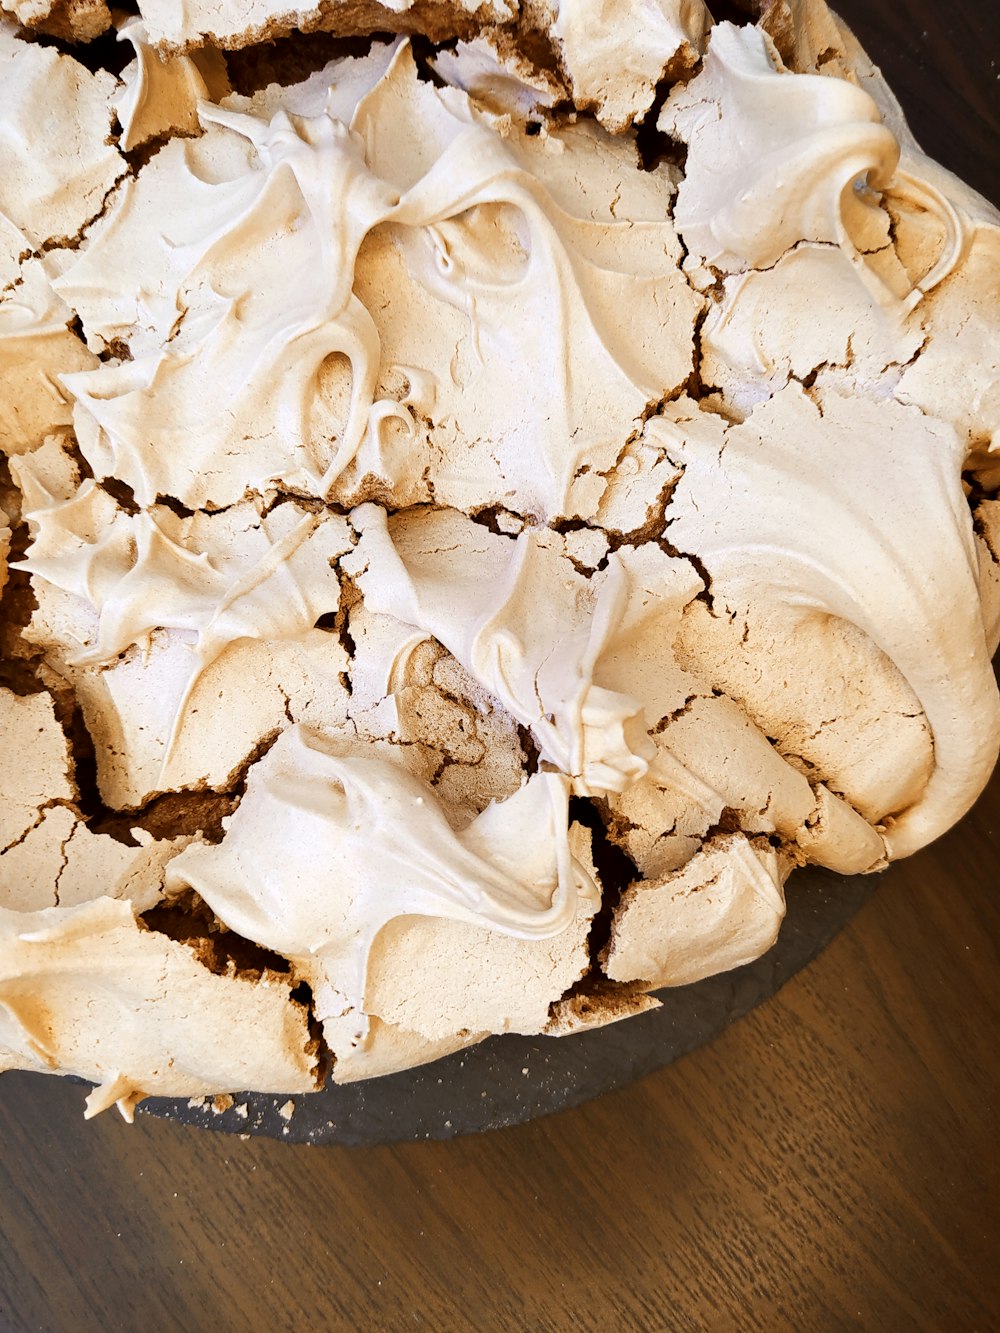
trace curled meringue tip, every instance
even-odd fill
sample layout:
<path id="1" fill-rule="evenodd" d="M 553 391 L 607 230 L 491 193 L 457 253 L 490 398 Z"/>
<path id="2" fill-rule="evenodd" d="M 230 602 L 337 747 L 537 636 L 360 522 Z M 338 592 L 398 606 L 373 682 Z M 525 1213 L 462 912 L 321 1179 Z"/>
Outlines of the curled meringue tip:
<path id="1" fill-rule="evenodd" d="M 593 684 L 587 689 L 580 713 L 581 729 L 579 741 L 584 760 L 581 773 L 574 778 L 574 788 L 580 795 L 593 796 L 626 790 L 645 777 L 657 748 L 648 733 L 641 703 Z"/>

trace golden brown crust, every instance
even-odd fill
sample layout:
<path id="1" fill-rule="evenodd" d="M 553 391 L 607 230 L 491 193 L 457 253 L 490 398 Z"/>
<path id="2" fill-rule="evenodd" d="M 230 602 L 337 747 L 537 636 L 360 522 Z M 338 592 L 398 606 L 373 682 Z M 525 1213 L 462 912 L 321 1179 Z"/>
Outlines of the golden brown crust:
<path id="1" fill-rule="evenodd" d="M 649 994 L 647 983 L 640 981 L 620 985 L 608 984 L 589 988 L 563 998 L 551 1006 L 549 1022 L 544 1030 L 546 1035 L 563 1036 L 601 1027 L 661 1007 L 661 1002 Z"/>
<path id="2" fill-rule="evenodd" d="M 248 27 L 238 34 L 206 32 L 201 37 L 226 50 L 240 50 L 249 46 L 275 42 L 293 33 L 329 33 L 338 38 L 346 39 L 379 35 L 418 35 L 435 44 L 456 38 L 469 39 L 495 21 L 495 13 L 487 3 L 470 12 L 439 0 L 417 0 L 410 9 L 398 12 L 373 0 L 321 0 L 316 8 L 305 13 L 293 10 L 272 16 L 266 23 Z M 165 40 L 155 44 L 163 55 L 185 54 L 198 47 L 199 42 L 172 43 Z"/>
<path id="3" fill-rule="evenodd" d="M 47 10 L 15 0 L 8 0 L 8 4 L 0 5 L 0 13 L 10 15 L 30 31 L 72 42 L 90 43 L 111 26 L 111 12 L 102 0 L 53 0 Z"/>

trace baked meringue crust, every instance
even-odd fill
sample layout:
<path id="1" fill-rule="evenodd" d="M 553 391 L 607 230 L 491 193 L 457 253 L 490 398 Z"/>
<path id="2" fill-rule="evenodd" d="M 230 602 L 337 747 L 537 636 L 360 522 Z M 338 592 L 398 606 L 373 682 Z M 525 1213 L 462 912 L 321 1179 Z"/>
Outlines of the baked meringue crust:
<path id="1" fill-rule="evenodd" d="M 882 79 L 843 26 L 817 4 L 795 6 L 799 26 L 713 24 L 700 0 L 606 7 L 552 0 L 519 14 L 502 3 L 454 6 L 453 42 L 429 55 L 399 36 L 313 70 L 300 83 L 234 91 L 220 50 L 292 25 L 268 0 L 228 7 L 143 1 L 118 34 L 136 53 L 119 80 L 0 27 L 0 395 L 0 444 L 10 467 L 0 528 L 4 636 L 15 647 L 0 690 L 8 756 L 0 780 L 0 1066 L 71 1071 L 97 1083 L 90 1110 L 152 1096 L 313 1088 L 321 1078 L 320 1040 L 334 1080 L 378 1076 L 504 1031 L 560 1033 L 643 1009 L 642 990 L 689 983 L 755 959 L 777 937 L 789 872 L 807 862 L 862 874 L 918 849 L 957 821 L 983 788 L 1000 749 L 1000 703 L 989 660 L 1000 636 L 1000 214 L 919 151 Z M 428 23 L 418 1 L 375 8 L 400 33 Z M 661 161 L 641 162 L 634 127 L 656 117 Z"/>

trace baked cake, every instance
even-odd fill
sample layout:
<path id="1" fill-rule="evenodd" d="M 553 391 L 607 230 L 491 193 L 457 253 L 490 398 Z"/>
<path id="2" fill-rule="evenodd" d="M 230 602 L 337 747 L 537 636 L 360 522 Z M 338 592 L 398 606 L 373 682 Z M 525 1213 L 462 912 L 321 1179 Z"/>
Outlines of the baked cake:
<path id="1" fill-rule="evenodd" d="M 500 1032 L 566 1034 L 650 1008 L 656 988 L 686 984 L 755 959 L 777 938 L 789 873 L 805 863 L 859 875 L 917 850 L 962 817 L 997 759 L 1000 711 L 990 660 L 1000 634 L 1000 214 L 919 150 L 879 72 L 823 0 L 772 0 L 744 23 L 715 22 L 700 0 L 400 0 L 332 0 L 290 11 L 278 0 L 142 0 L 129 16 L 93 0 L 5 0 L 0 40 L 0 442 L 3 452 L 0 905 L 0 1067 L 71 1073 L 94 1083 L 87 1114 L 157 1095 L 195 1097 L 251 1090 L 292 1094 L 408 1068 Z"/>

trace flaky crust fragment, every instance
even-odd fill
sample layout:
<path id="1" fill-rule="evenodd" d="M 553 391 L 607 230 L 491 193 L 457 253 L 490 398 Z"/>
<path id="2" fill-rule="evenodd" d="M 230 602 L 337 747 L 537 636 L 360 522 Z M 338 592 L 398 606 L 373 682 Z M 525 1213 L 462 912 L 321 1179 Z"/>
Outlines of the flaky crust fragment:
<path id="1" fill-rule="evenodd" d="M 10 16 L 30 31 L 41 33 L 70 42 L 89 42 L 100 36 L 111 25 L 111 13 L 104 0 L 7 0 L 0 8 L 0 13 Z"/>
<path id="2" fill-rule="evenodd" d="M 752 961 L 773 944 L 786 911 L 778 859 L 772 848 L 758 849 L 741 834 L 721 835 L 705 844 L 681 870 L 628 888 L 619 907 L 605 961 L 606 975 L 613 980 L 627 982 L 641 980 L 651 987 L 684 985 Z"/>
<path id="3" fill-rule="evenodd" d="M 434 0 L 393 0 L 385 5 L 376 0 L 319 0 L 315 6 L 289 7 L 286 0 L 190 0 L 182 8 L 166 0 L 142 0 L 140 8 L 152 44 L 165 53 L 181 53 L 208 41 L 227 49 L 270 41 L 292 31 L 328 31 L 344 36 L 391 32 L 424 34 L 434 42 L 469 36 L 485 26 L 504 23 L 513 18 L 517 8 L 506 0 L 455 0 L 455 4 Z"/>

